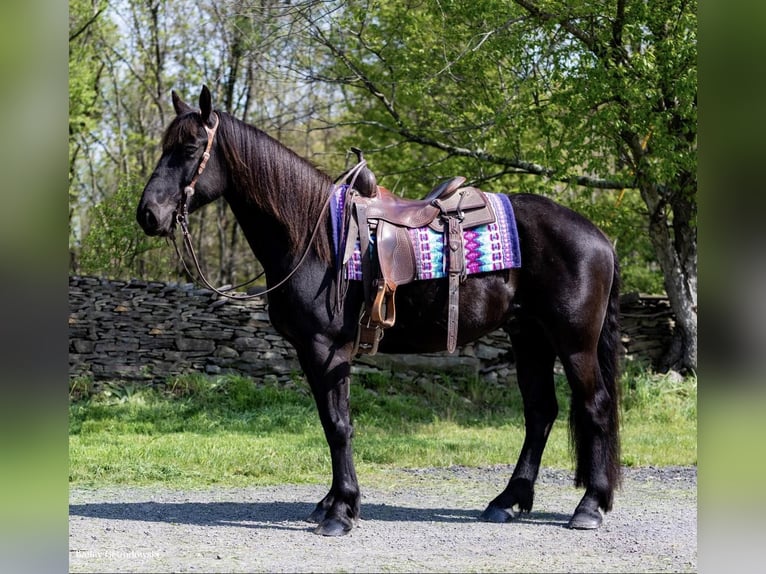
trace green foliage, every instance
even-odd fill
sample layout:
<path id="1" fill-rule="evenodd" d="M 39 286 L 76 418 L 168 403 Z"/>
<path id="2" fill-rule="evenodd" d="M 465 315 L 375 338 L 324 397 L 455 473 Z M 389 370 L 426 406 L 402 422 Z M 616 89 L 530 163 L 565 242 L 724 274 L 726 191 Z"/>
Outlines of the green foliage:
<path id="1" fill-rule="evenodd" d="M 88 379 L 79 379 L 70 384 L 70 482 L 81 485 L 162 483 L 175 486 L 197 487 L 209 484 L 243 485 L 325 481 L 330 470 L 329 455 L 313 401 L 303 382 L 284 385 L 256 382 L 246 377 L 187 375 L 170 379 L 162 389 L 116 383 L 97 384 Z M 355 426 L 354 449 L 360 475 L 381 477 L 390 468 L 444 467 L 456 464 L 472 466 L 513 463 L 524 439 L 523 403 L 516 384 L 494 384 L 474 379 L 425 376 L 412 380 L 374 376 L 358 377 L 351 391 L 352 418 Z M 651 465 L 696 464 L 696 379 L 670 379 L 628 364 L 623 382 L 623 463 L 627 465 Z M 571 469 L 567 425 L 569 392 L 565 377 L 558 375 L 556 381 L 560 411 L 543 458 L 544 466 Z"/>
<path id="2" fill-rule="evenodd" d="M 627 420 L 646 417 L 655 422 L 668 425 L 681 421 L 697 420 L 697 382 L 696 377 L 680 377 L 677 373 L 659 374 L 652 374 L 638 363 L 631 362 L 627 364 L 623 377 L 622 406 Z"/>
<path id="3" fill-rule="evenodd" d="M 125 181 L 115 193 L 91 208 L 88 217 L 90 224 L 83 240 L 80 252 L 80 263 L 83 274 L 102 275 L 113 277 L 126 277 L 135 276 L 139 268 L 138 261 L 145 272 L 149 271 L 151 275 L 159 274 L 159 270 L 151 274 L 151 269 L 161 270 L 171 268 L 176 264 L 169 258 L 173 253 L 162 240 L 146 236 L 135 221 L 135 212 L 140 184 Z"/>
<path id="4" fill-rule="evenodd" d="M 107 4 L 105 0 L 69 0 L 69 121 L 70 149 L 72 144 L 71 139 L 77 133 L 90 131 L 100 117 L 100 108 L 98 100 L 98 84 L 101 65 L 98 60 L 98 44 L 95 38 L 104 31 L 110 29 L 101 16 Z"/>

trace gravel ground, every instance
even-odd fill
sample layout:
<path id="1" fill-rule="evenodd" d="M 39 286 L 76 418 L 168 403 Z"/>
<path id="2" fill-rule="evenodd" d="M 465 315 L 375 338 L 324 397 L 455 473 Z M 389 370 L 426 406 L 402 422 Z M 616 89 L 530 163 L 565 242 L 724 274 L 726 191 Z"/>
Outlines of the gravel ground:
<path id="1" fill-rule="evenodd" d="M 363 484 L 362 517 L 358 527 L 345 537 L 327 538 L 312 534 L 312 525 L 304 521 L 327 488 L 322 485 L 285 485 L 273 487 L 222 488 L 188 491 L 147 488 L 72 489 L 70 493 L 69 550 L 71 572 L 690 572 L 697 571 L 697 469 L 693 467 L 626 469 L 623 485 L 615 499 L 615 508 L 598 531 L 573 531 L 564 527 L 583 492 L 573 487 L 570 472 L 541 470 L 533 512 L 508 524 L 490 524 L 476 520 L 483 508 L 506 485 L 512 466 L 391 471 L 387 489 Z"/>

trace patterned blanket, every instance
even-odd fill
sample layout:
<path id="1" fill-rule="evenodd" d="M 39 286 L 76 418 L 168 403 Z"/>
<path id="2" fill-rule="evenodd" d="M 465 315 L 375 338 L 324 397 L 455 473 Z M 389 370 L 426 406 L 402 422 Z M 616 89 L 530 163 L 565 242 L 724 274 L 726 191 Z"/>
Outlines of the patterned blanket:
<path id="1" fill-rule="evenodd" d="M 515 217 L 509 198 L 503 194 L 488 194 L 487 197 L 491 203 L 496 216 L 497 222 L 462 231 L 466 271 L 471 274 L 521 267 L 521 261 L 518 236 Z M 448 276 L 448 263 L 445 255 L 444 234 L 427 227 L 409 230 L 415 252 L 418 280 L 442 278 Z M 331 208 L 336 259 L 342 257 L 344 240 L 343 215 L 346 185 L 335 187 Z M 345 271 L 346 278 L 352 280 L 362 280 L 361 257 L 360 246 L 357 238 L 354 251 Z M 369 247 L 374 250 L 374 236 Z"/>

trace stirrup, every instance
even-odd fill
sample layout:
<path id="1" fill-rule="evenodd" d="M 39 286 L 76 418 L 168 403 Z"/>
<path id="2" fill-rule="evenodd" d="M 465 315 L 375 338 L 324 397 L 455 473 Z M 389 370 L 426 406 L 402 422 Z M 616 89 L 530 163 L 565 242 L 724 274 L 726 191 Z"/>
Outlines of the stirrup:
<path id="1" fill-rule="evenodd" d="M 375 282 L 376 292 L 370 311 L 370 319 L 372 323 L 379 326 L 383 329 L 393 327 L 396 317 L 396 312 L 394 296 L 396 287 L 392 288 L 388 285 L 384 279 L 379 279 Z"/>

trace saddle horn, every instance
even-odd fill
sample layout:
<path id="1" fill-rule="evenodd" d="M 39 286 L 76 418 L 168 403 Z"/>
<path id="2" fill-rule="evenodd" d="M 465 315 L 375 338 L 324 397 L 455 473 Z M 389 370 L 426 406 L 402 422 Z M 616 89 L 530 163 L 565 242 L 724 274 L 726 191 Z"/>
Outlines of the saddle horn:
<path id="1" fill-rule="evenodd" d="M 361 148 L 351 147 L 350 150 L 357 156 L 357 164 L 365 162 L 365 164 L 355 173 L 347 178 L 345 183 L 351 185 L 358 191 L 360 195 L 367 197 L 376 197 L 378 188 L 376 175 L 367 167 L 363 155 Z"/>

